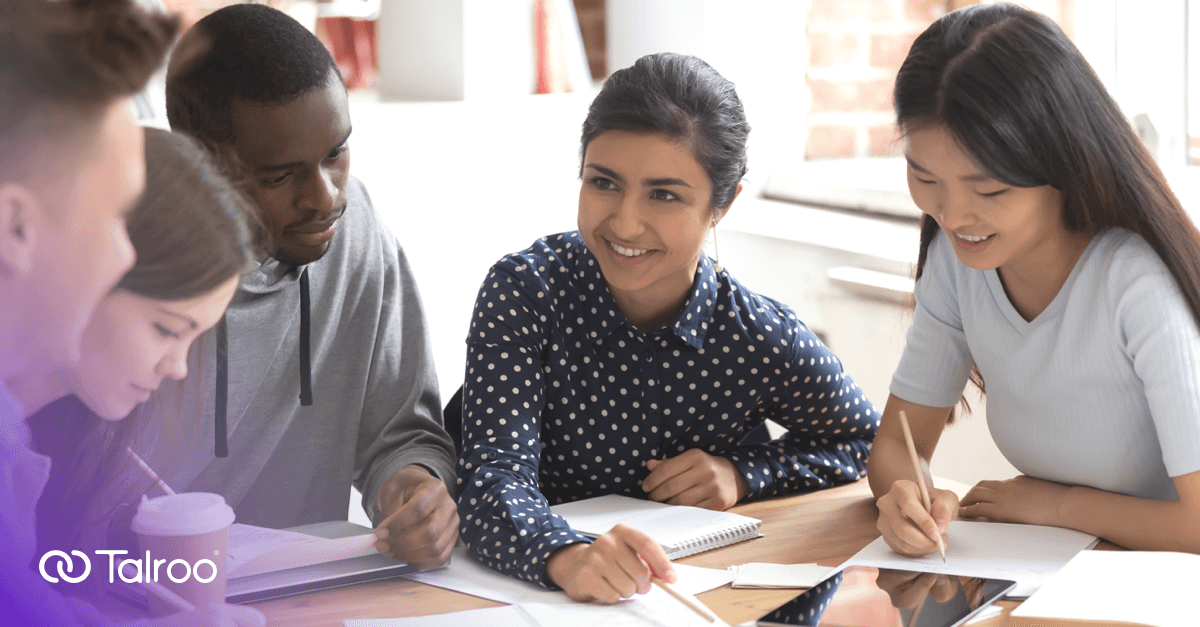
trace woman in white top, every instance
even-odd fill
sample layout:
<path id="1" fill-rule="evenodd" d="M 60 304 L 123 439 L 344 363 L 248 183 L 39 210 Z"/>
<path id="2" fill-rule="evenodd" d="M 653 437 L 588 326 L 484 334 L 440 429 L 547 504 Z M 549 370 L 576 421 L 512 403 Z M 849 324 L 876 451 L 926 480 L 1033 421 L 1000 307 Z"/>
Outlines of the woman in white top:
<path id="1" fill-rule="evenodd" d="M 1115 103 L 1077 49 L 1051 20 L 1021 7 L 1001 4 L 970 7 L 944 16 L 917 38 L 899 73 L 894 92 L 895 111 L 905 139 L 910 193 L 923 212 L 914 319 L 870 458 L 868 475 L 879 506 L 878 528 L 891 548 L 908 555 L 927 555 L 954 516 L 1079 529 L 1132 549 L 1200 551 L 1200 235 Z M 906 412 L 919 453 L 927 464 L 969 378 L 988 391 L 988 426 L 1000 449 L 1022 475 L 1007 481 L 981 481 L 962 499 L 935 487 L 931 513 L 923 507 L 897 415 Z"/>

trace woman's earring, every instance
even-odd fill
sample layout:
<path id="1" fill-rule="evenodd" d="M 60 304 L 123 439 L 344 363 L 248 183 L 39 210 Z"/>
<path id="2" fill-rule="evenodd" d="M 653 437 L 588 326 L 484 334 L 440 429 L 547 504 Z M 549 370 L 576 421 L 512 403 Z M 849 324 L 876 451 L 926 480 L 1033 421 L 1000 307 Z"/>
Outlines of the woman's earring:
<path id="1" fill-rule="evenodd" d="M 712 222 L 714 250 L 715 258 L 713 267 L 716 272 L 719 273 L 723 271 L 723 267 L 719 259 L 719 249 L 716 234 L 716 229 L 717 223 L 715 219 Z"/>

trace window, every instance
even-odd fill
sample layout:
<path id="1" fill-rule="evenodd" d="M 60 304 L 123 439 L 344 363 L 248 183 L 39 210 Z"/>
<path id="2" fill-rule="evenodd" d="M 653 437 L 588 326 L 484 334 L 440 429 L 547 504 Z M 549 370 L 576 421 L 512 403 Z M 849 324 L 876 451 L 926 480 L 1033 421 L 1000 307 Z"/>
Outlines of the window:
<path id="1" fill-rule="evenodd" d="M 904 11 L 850 14 L 834 2 L 814 0 L 808 19 L 810 58 L 806 73 L 811 98 L 807 112 L 806 161 L 771 171 L 762 193 L 771 198 L 916 217 L 915 207 L 908 206 L 902 166 L 892 167 L 901 146 L 895 139 L 890 106 L 891 82 L 913 38 L 946 9 L 973 2 L 906 1 Z M 1196 211 L 1200 222 L 1200 134 L 1200 0 L 1027 0 L 1024 4 L 1053 18 L 1079 47 L 1155 157 L 1186 208 Z"/>

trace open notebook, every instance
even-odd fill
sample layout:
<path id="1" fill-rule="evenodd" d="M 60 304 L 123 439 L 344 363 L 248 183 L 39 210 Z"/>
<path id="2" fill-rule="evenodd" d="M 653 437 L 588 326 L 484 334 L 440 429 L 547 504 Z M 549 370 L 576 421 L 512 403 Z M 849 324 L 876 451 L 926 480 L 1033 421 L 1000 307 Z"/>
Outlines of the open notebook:
<path id="1" fill-rule="evenodd" d="M 687 506 L 676 506 L 619 495 L 608 495 L 550 507 L 552 512 L 563 517 L 574 530 L 590 537 L 599 537 L 621 522 L 648 535 L 661 545 L 671 560 L 760 537 L 760 520 L 728 512 L 722 512 Z"/>
<path id="2" fill-rule="evenodd" d="M 414 572 L 414 568 L 377 552 L 373 547 L 375 539 L 370 529 L 344 521 L 331 521 L 284 530 L 278 530 L 239 524 L 231 525 L 229 537 L 226 601 L 230 603 L 250 603 L 314 591 L 391 578 Z M 126 584 L 118 580 L 108 588 L 113 594 L 136 605 L 145 605 L 145 591 L 139 584 Z"/>

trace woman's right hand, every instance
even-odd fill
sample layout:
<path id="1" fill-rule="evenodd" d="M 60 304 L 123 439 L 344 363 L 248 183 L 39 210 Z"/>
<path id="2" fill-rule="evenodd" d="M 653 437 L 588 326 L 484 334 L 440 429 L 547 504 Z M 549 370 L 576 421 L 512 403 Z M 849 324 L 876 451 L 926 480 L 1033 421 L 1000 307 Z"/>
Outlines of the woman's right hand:
<path id="1" fill-rule="evenodd" d="M 259 611 L 250 607 L 225 604 L 215 604 L 200 607 L 193 611 L 182 612 L 152 620 L 151 624 L 155 627 L 265 627 L 266 621 L 265 616 Z"/>
<path id="2" fill-rule="evenodd" d="M 637 594 L 644 594 L 649 591 L 654 576 L 670 583 L 676 582 L 675 571 L 660 545 L 644 534 L 632 528 L 619 524 L 590 544 L 578 543 L 563 547 L 551 554 L 546 563 L 546 576 L 575 600 L 585 602 L 596 600 L 610 604 Z"/>
<path id="3" fill-rule="evenodd" d="M 937 550 L 937 537 L 943 537 L 951 519 L 958 513 L 959 499 L 952 491 L 933 488 L 929 491 L 933 511 L 926 511 L 922 502 L 918 485 L 912 480 L 896 480 L 886 494 L 877 499 L 878 514 L 877 527 L 888 546 L 898 553 L 912 557 L 920 557 Z"/>

